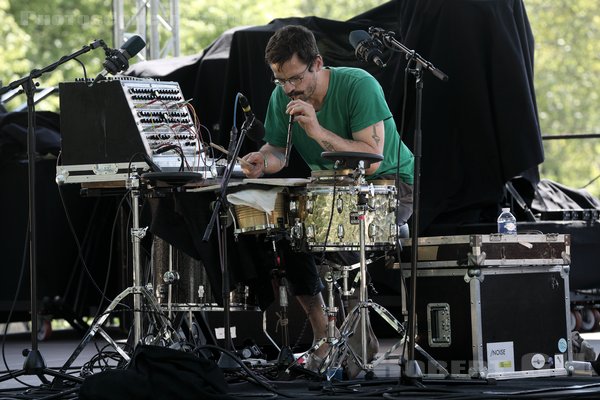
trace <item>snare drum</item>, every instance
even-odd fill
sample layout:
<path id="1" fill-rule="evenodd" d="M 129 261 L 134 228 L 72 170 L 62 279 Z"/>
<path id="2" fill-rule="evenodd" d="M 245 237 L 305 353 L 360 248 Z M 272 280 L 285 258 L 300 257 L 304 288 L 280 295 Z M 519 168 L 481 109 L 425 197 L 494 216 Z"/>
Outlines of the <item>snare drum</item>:
<path id="1" fill-rule="evenodd" d="M 287 202 L 287 193 L 284 191 L 277 193 L 274 210 L 270 213 L 265 212 L 255 208 L 245 205 L 234 205 L 236 221 L 236 227 L 233 232 L 236 234 L 256 234 L 269 233 L 273 231 L 284 231 L 287 227 L 287 214 L 286 210 Z"/>
<path id="2" fill-rule="evenodd" d="M 376 185 L 372 184 L 359 186 L 349 185 L 338 186 L 319 184 L 308 184 L 304 192 L 291 197 L 289 205 L 290 211 L 290 217 L 295 219 L 291 225 L 290 234 L 294 247 L 298 250 L 305 247 L 310 251 L 360 251 L 360 238 L 357 201 L 359 192 L 367 193 L 368 209 L 365 214 L 365 249 L 370 250 L 386 250 L 394 247 L 397 234 L 395 219 L 396 195 L 396 188 L 391 182 Z"/>

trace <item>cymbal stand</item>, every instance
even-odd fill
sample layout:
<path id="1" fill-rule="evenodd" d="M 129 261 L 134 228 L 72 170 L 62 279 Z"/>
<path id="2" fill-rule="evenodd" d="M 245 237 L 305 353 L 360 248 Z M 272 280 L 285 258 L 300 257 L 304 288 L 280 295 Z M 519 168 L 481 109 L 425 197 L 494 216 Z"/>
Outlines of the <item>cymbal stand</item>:
<path id="1" fill-rule="evenodd" d="M 132 330 L 134 346 L 142 342 L 143 325 L 142 312 L 147 312 L 154 324 L 150 324 L 159 328 L 153 337 L 149 336 L 143 338 L 144 344 L 155 344 L 161 341 L 169 343 L 173 342 L 171 325 L 168 319 L 163 313 L 154 296 L 143 284 L 142 279 L 140 255 L 140 242 L 145 236 L 147 227 L 141 228 L 139 220 L 139 201 L 140 195 L 139 176 L 133 171 L 126 181 L 126 188 L 130 191 L 132 215 L 131 239 L 132 243 L 132 285 L 116 296 L 103 313 L 98 315 L 86 334 L 73 353 L 61 368 L 60 372 L 65 372 L 72 364 L 81 352 L 98 332 L 121 357 L 130 362 L 130 357 L 110 336 L 102 327 L 109 316 L 125 297 L 133 295 L 133 323 Z M 146 300 L 146 308 L 143 307 L 143 300 Z"/>

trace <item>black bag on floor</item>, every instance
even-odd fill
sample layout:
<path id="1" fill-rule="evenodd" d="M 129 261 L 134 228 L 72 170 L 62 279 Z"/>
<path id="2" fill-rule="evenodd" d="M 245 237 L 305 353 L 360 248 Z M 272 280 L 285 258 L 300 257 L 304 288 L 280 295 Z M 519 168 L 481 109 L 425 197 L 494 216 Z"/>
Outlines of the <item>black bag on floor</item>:
<path id="1" fill-rule="evenodd" d="M 196 357 L 192 354 L 157 346 L 138 345 L 127 369 L 105 371 L 86 378 L 80 389 L 79 398 L 83 400 L 121 400 L 178 399 L 234 399 L 226 395 L 227 385 L 222 372 L 213 361 Z"/>

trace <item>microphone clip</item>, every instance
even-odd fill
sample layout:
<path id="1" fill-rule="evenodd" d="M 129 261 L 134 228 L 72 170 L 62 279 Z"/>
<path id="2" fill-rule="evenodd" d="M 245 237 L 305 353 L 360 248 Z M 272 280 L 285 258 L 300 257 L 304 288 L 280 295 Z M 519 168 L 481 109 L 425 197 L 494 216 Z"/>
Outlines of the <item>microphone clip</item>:
<path id="1" fill-rule="evenodd" d="M 245 129 L 247 131 L 251 130 L 254 126 L 256 119 L 256 118 L 253 113 L 251 116 L 246 115 L 246 117 L 242 125 L 241 129 Z"/>
<path id="2" fill-rule="evenodd" d="M 373 38 L 377 38 L 377 39 L 390 37 L 391 35 L 392 37 L 396 34 L 392 31 L 387 31 L 382 28 L 372 26 L 368 28 L 368 32 L 371 36 Z"/>
<path id="3" fill-rule="evenodd" d="M 103 65 L 107 72 L 114 75 L 121 71 L 127 70 L 129 67 L 129 63 L 127 58 L 121 51 L 107 47 L 104 48 L 105 52 L 106 58 Z"/>

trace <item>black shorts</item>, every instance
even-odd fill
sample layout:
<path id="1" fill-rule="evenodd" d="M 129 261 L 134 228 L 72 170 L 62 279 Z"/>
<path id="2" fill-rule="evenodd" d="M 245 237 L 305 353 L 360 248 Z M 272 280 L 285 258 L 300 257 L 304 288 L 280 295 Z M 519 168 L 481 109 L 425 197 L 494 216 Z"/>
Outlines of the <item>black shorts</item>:
<path id="1" fill-rule="evenodd" d="M 282 259 L 282 264 L 286 272 L 286 276 L 289 286 L 290 291 L 294 296 L 305 295 L 314 295 L 321 292 L 324 288 L 317 269 L 315 256 L 309 253 L 292 250 L 289 241 L 283 240 L 277 244 L 281 251 Z"/>

